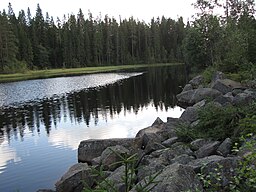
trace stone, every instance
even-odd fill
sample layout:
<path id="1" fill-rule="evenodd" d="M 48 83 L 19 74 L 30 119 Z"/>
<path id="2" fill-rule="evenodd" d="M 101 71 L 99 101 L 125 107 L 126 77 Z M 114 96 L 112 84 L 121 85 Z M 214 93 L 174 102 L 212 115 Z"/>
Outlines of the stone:
<path id="1" fill-rule="evenodd" d="M 216 151 L 220 144 L 220 142 L 218 141 L 214 141 L 212 142 L 207 144 L 202 146 L 203 147 L 200 147 L 196 152 L 195 150 L 195 154 L 197 158 L 201 158 L 215 154 L 216 154 Z"/>
<path id="2" fill-rule="evenodd" d="M 196 158 L 190 155 L 184 154 L 181 155 L 177 156 L 170 160 L 170 164 L 176 163 L 185 165 L 189 163 L 190 162 Z"/>
<path id="3" fill-rule="evenodd" d="M 230 138 L 226 138 L 221 144 L 218 148 L 217 150 L 217 154 L 221 155 L 225 157 L 229 154 L 231 153 L 232 145 L 232 140 Z"/>
<path id="4" fill-rule="evenodd" d="M 94 182 L 94 178 L 91 175 L 91 169 L 88 165 L 87 163 L 78 163 L 74 165 L 61 177 L 61 179 L 55 184 L 56 188 L 56 192 L 81 192 L 84 186 L 83 182 L 86 182 L 89 187 L 91 187 L 92 186 Z"/>
<path id="5" fill-rule="evenodd" d="M 122 160 L 120 156 L 126 157 L 130 157 L 129 150 L 124 147 L 120 145 L 115 145 L 117 146 L 112 146 L 107 148 L 102 152 L 101 157 L 101 163 L 103 166 L 104 170 L 114 171 L 117 167 L 121 166 L 121 163 L 116 163 L 119 162 Z"/>
<path id="6" fill-rule="evenodd" d="M 124 138 L 120 139 L 93 139 L 81 141 L 78 148 L 78 162 L 86 162 L 90 164 L 91 164 L 92 160 L 93 159 L 97 157 L 101 156 L 102 152 L 108 147 L 112 146 L 121 145 L 131 150 L 136 152 L 136 150 L 141 148 L 141 139 L 139 138 Z"/>
<path id="7" fill-rule="evenodd" d="M 197 120 L 198 118 L 198 108 L 194 107 L 187 107 L 183 113 L 182 114 L 180 118 L 186 122 L 189 123 L 191 123 Z"/>
<path id="8" fill-rule="evenodd" d="M 190 143 L 190 147 L 194 150 L 196 151 L 197 150 L 203 146 L 208 144 L 213 142 L 212 141 L 211 139 L 197 139 L 195 140 Z"/>
<path id="9" fill-rule="evenodd" d="M 212 156 L 208 156 L 203 158 L 193 160 L 187 164 L 192 167 L 193 167 L 194 171 L 197 173 L 199 173 L 200 172 L 202 167 L 212 162 L 216 162 L 225 158 L 222 156 L 214 155 L 210 155 Z"/>
<path id="10" fill-rule="evenodd" d="M 242 106 L 249 105 L 251 102 L 252 104 L 253 98 L 250 94 L 246 93 L 242 92 L 244 93 L 240 93 L 235 96 L 233 100 L 232 104 L 236 106 Z"/>
<path id="11" fill-rule="evenodd" d="M 162 144 L 166 147 L 171 147 L 174 143 L 178 141 L 178 137 L 173 137 L 171 138 L 170 138 L 162 142 Z"/>
<path id="12" fill-rule="evenodd" d="M 195 77 L 189 81 L 189 85 L 190 83 L 191 85 L 194 89 L 196 89 L 201 85 L 203 84 L 204 79 L 202 75 L 199 75 Z"/>
<path id="13" fill-rule="evenodd" d="M 227 93 L 228 94 L 218 96 L 215 100 L 214 98 L 214 102 L 216 102 L 222 105 L 223 106 L 231 105 L 233 101 L 234 98 L 235 97 L 231 96 Z"/>
<path id="14" fill-rule="evenodd" d="M 125 191 L 125 184 L 123 180 L 123 178 L 125 175 L 125 166 L 121 166 L 118 168 L 107 177 L 106 180 L 110 181 L 113 186 L 116 190 L 117 191 L 121 191 L 119 192 Z M 101 185 L 104 185 L 104 182 L 102 182 Z M 109 188 L 109 186 L 106 186 L 106 188 Z"/>
<path id="15" fill-rule="evenodd" d="M 191 191 L 202 191 L 203 189 L 199 179 L 196 175 L 196 174 L 192 168 L 192 167 L 179 164 L 173 164 L 164 168 L 162 172 L 159 172 L 155 179 L 154 178 L 155 183 L 150 184 L 146 189 L 149 191 L 154 192 L 170 192 Z M 145 180 L 138 182 L 137 186 L 145 186 Z M 129 192 L 134 192 L 136 191 L 136 187 L 135 187 Z M 148 177 L 144 179 L 148 180 Z"/>
<path id="16" fill-rule="evenodd" d="M 186 84 L 182 91 L 182 92 L 192 90 L 193 88 L 194 87 L 190 84 Z"/>
<path id="17" fill-rule="evenodd" d="M 219 71 L 217 71 L 213 74 L 212 81 L 213 83 L 217 81 L 217 80 L 221 80 L 226 78 L 224 73 Z"/>
<path id="18" fill-rule="evenodd" d="M 217 90 L 221 92 L 223 94 L 225 94 L 229 92 L 232 92 L 233 89 L 242 88 L 242 87 L 241 83 L 228 79 L 220 79 L 216 81 L 215 81 L 212 86 L 212 88 Z"/>
<path id="19" fill-rule="evenodd" d="M 232 180 L 236 174 L 235 171 L 238 166 L 239 158 L 237 157 L 229 157 L 225 158 L 210 162 L 202 167 L 201 172 L 204 175 L 219 174 L 220 181 L 213 177 L 212 180 L 213 183 L 217 183 L 224 187 L 228 186 L 230 184 L 230 180 Z"/>
<path id="20" fill-rule="evenodd" d="M 193 107 L 194 107 L 198 109 L 199 109 L 205 106 L 206 102 L 206 100 L 203 100 L 193 105 Z"/>
<path id="21" fill-rule="evenodd" d="M 215 89 L 209 88 L 198 88 L 193 90 L 182 92 L 176 96 L 179 103 L 179 105 L 184 106 L 191 106 L 203 100 L 209 98 L 207 99 L 212 99 L 212 100 L 216 98 L 222 94 L 222 93 Z"/>
<path id="22" fill-rule="evenodd" d="M 151 156 L 153 155 L 147 155 L 149 156 L 145 156 L 141 162 L 140 166 L 138 167 L 138 171 L 137 176 L 138 180 L 142 180 L 142 179 L 155 173 L 161 171 L 168 165 L 168 161 L 162 157 L 156 157 L 158 158 Z"/>
<path id="23" fill-rule="evenodd" d="M 160 125 L 164 123 L 158 116 L 157 118 L 152 125 L 153 126 L 155 126 Z"/>
<path id="24" fill-rule="evenodd" d="M 192 150 L 185 144 L 182 143 L 180 144 L 177 143 L 177 145 L 174 145 L 170 148 L 168 148 L 162 151 L 162 154 L 159 156 L 162 157 L 168 161 L 168 162 L 172 162 L 173 164 L 173 161 L 172 161 L 174 158 L 179 156 L 182 155 L 187 154 L 185 155 L 193 156 L 194 154 Z"/>

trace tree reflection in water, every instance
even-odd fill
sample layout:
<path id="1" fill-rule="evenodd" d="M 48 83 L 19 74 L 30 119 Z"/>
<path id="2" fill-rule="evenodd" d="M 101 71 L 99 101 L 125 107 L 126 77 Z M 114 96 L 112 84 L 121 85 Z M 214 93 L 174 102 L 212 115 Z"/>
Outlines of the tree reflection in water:
<path id="1" fill-rule="evenodd" d="M 27 128 L 32 132 L 36 132 L 40 133 L 40 127 L 44 126 L 47 134 L 50 134 L 52 126 L 58 127 L 59 122 L 64 121 L 68 118 L 71 122 L 75 121 L 79 123 L 85 122 L 89 126 L 93 122 L 97 125 L 99 115 L 104 117 L 107 121 L 109 116 L 112 119 L 115 114 L 119 114 L 123 109 L 125 113 L 132 111 L 136 113 L 140 108 L 148 105 L 153 102 L 156 109 L 164 110 L 170 107 L 176 106 L 176 94 L 181 91 L 179 87 L 185 84 L 184 66 L 174 66 L 172 67 L 167 67 L 151 68 L 145 69 L 145 73 L 142 75 L 123 80 L 107 86 L 92 89 L 88 89 L 76 92 L 58 96 L 58 95 L 35 102 L 26 103 L 16 107 L 0 108 L 0 138 L 7 134 L 8 140 L 12 136 L 18 139 L 18 135 L 23 139 L 25 130 Z"/>

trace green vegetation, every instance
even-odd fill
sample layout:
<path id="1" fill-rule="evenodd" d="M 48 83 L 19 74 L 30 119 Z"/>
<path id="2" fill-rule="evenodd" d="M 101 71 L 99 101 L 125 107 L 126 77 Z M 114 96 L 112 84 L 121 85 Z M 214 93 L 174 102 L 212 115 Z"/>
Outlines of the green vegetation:
<path id="1" fill-rule="evenodd" d="M 213 138 L 218 140 L 222 140 L 228 137 L 237 140 L 242 136 L 251 133 L 256 134 L 256 103 L 253 103 L 249 106 L 238 107 L 230 106 L 222 107 L 209 103 L 198 111 L 199 118 L 199 122 L 194 126 L 187 124 L 183 124 L 177 128 L 177 132 L 178 136 L 184 140 L 188 141 L 188 142 L 198 138 Z"/>
<path id="2" fill-rule="evenodd" d="M 149 24 L 138 21 L 132 17 L 118 21 L 114 18 L 109 18 L 108 15 L 103 16 L 93 16 L 90 12 L 85 15 L 80 8 L 77 14 L 73 14 L 61 16 L 56 21 L 46 13 L 45 17 L 38 3 L 35 16 L 32 16 L 29 7 L 26 13 L 23 9 L 16 16 L 10 2 L 7 11 L 3 10 L 0 14 L 0 73 L 15 73 L 30 70 L 56 69 L 63 68 L 77 68 L 121 65 L 162 63 L 179 62 L 183 62 L 182 49 L 182 41 L 185 35 L 184 25 L 182 17 L 176 21 L 165 17 L 153 19 Z M 63 18 L 62 22 L 60 18 Z"/>
<path id="3" fill-rule="evenodd" d="M 201 168 L 201 172 L 197 174 L 203 185 L 204 190 L 213 192 L 220 191 L 243 192 L 254 192 L 256 189 L 256 171 L 255 167 L 256 155 L 256 147 L 255 149 L 256 143 L 255 137 L 252 133 L 245 136 L 247 137 L 242 136 L 240 139 L 241 146 L 239 148 L 238 143 L 235 144 L 233 152 L 238 153 L 245 153 L 242 160 L 239 160 L 237 168 L 233 171 L 233 176 L 229 182 L 225 187 L 222 186 L 223 178 L 222 174 L 223 166 L 219 165 L 215 168 L 211 172 L 206 174 L 204 171 L 205 167 L 204 166 Z"/>
<path id="4" fill-rule="evenodd" d="M 175 65 L 180 65 L 181 63 L 165 63 L 161 64 L 153 64 L 127 65 L 112 66 L 92 67 L 81 68 L 61 69 L 56 69 L 42 70 L 28 71 L 24 73 L 6 74 L 0 74 L 0 83 L 6 82 L 17 81 L 32 79 L 47 78 L 54 77 L 67 76 L 71 76 L 78 75 L 95 73 L 106 72 L 121 70 L 125 70 L 132 69 L 150 67 L 159 67 Z"/>
<path id="5" fill-rule="evenodd" d="M 130 156 L 127 154 L 120 155 L 120 154 L 114 151 L 111 151 L 118 155 L 120 159 L 121 160 L 113 164 L 117 164 L 125 166 L 124 167 L 124 172 L 122 176 L 121 177 L 121 181 L 120 185 L 123 185 L 122 190 L 123 191 L 127 192 L 131 190 L 135 185 L 136 192 L 148 192 L 155 187 L 158 182 L 154 179 L 161 173 L 159 172 L 153 175 L 151 175 L 147 178 L 143 180 L 143 184 L 139 183 L 140 184 L 136 185 L 136 175 L 135 173 L 137 170 L 136 164 L 138 160 L 138 158 L 137 154 L 132 155 Z M 93 188 L 87 185 L 86 181 L 84 181 L 84 186 L 83 192 L 119 192 L 120 190 L 116 188 L 115 181 L 111 180 L 107 178 L 105 172 L 103 171 L 103 167 L 102 165 L 99 167 L 92 167 L 92 171 L 93 175 L 91 176 L 95 177 L 96 186 Z"/>

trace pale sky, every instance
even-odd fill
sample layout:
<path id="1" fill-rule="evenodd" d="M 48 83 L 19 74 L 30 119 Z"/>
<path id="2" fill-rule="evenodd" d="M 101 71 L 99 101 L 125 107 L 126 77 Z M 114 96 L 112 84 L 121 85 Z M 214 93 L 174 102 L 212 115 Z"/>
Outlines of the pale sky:
<path id="1" fill-rule="evenodd" d="M 76 15 L 78 11 L 80 7 L 86 17 L 89 9 L 93 16 L 95 17 L 99 16 L 99 12 L 103 16 L 107 14 L 111 17 L 118 19 L 120 14 L 122 18 L 128 18 L 132 16 L 136 19 L 143 20 L 149 22 L 151 18 L 161 16 L 169 17 L 173 19 L 177 19 L 181 15 L 186 22 L 193 15 L 195 11 L 192 5 L 190 5 L 197 0 L 133 0 L 70 0 L 68 1 L 64 0 L 0 0 L 0 10 L 6 9 L 7 12 L 8 8 L 8 3 L 10 2 L 17 17 L 19 11 L 22 9 L 26 12 L 29 6 L 33 17 L 35 14 L 36 7 L 38 3 L 39 3 L 44 15 L 47 12 L 56 19 L 57 15 L 61 20 L 64 14 L 72 13 Z"/>

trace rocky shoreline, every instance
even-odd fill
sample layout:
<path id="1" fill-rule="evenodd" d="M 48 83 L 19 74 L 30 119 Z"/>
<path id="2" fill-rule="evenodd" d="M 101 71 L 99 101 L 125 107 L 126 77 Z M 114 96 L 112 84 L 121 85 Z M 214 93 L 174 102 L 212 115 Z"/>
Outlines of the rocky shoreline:
<path id="1" fill-rule="evenodd" d="M 119 191 L 125 191 L 125 185 L 122 178 L 125 172 L 125 166 L 119 162 L 122 155 L 130 156 L 136 155 L 136 159 L 135 166 L 136 170 L 135 175 L 135 184 L 130 191 L 136 191 L 136 187 L 141 186 L 153 175 L 154 176 L 154 182 L 149 184 L 151 191 L 161 192 L 168 191 L 176 192 L 181 191 L 203 191 L 203 184 L 197 176 L 198 173 L 208 175 L 215 170 L 220 167 L 221 181 L 222 188 L 227 186 L 230 180 L 234 175 L 234 171 L 237 167 L 240 159 L 243 158 L 243 154 L 235 155 L 231 153 L 232 145 L 232 141 L 229 137 L 222 140 L 204 139 L 198 139 L 193 141 L 188 144 L 178 137 L 176 132 L 176 128 L 185 122 L 193 126 L 198 123 L 198 109 L 202 109 L 210 103 L 222 107 L 232 105 L 234 106 L 247 105 L 256 100 L 256 83 L 253 82 L 249 85 L 244 85 L 226 78 L 223 73 L 217 71 L 214 75 L 210 84 L 204 86 L 204 80 L 201 75 L 194 78 L 186 85 L 181 93 L 177 95 L 178 102 L 185 108 L 186 108 L 180 118 L 168 118 L 166 123 L 157 118 L 151 126 L 141 130 L 137 134 L 135 138 L 121 139 L 91 140 L 81 141 L 78 150 L 78 163 L 70 168 L 61 178 L 56 184 L 56 192 L 81 192 L 85 184 L 90 188 L 94 187 L 99 178 L 92 173 L 92 167 L 98 168 L 102 167 L 106 179 L 111 180 L 115 188 Z M 52 190 L 37 190 L 39 192 L 54 191 Z"/>

